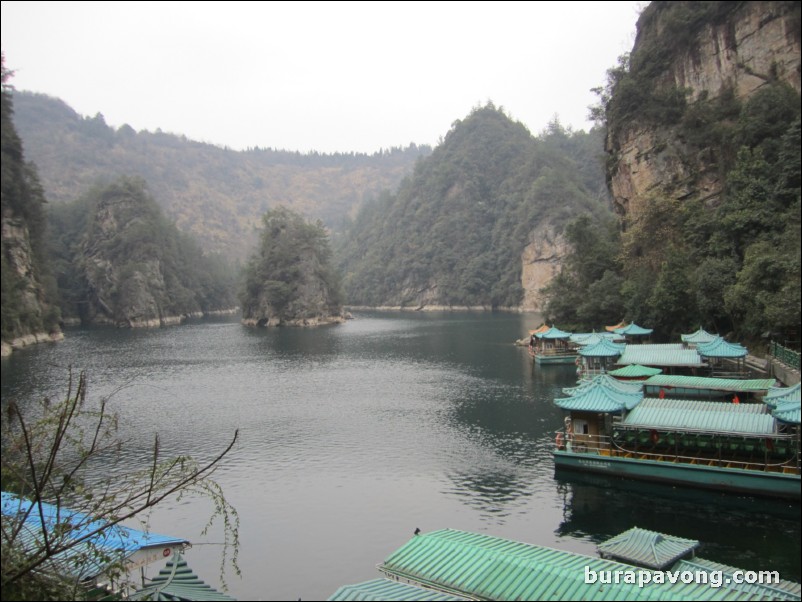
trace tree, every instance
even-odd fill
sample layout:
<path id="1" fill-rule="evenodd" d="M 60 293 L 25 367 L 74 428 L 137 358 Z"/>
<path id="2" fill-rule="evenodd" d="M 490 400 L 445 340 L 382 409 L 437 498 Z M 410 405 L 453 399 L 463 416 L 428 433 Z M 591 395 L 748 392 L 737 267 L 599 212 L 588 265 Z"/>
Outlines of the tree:
<path id="1" fill-rule="evenodd" d="M 2 549 L 1 582 L 4 599 L 37 600 L 79 599 L 86 595 L 85 586 L 76 578 L 92 565 L 104 566 L 107 578 L 124 577 L 121 561 L 110 558 L 94 543 L 97 534 L 106 534 L 119 523 L 138 517 L 169 497 L 198 494 L 212 501 L 214 510 L 206 529 L 219 517 L 223 521 L 224 541 L 221 574 L 229 557 L 237 574 L 238 531 L 239 523 L 237 512 L 226 500 L 221 489 L 210 477 L 237 441 L 237 431 L 227 447 L 213 459 L 200 463 L 187 456 L 163 459 L 157 435 L 151 453 L 136 470 L 114 470 L 122 462 L 126 447 L 117 432 L 117 418 L 109 410 L 105 398 L 95 408 L 87 400 L 87 378 L 83 372 L 75 379 L 70 372 L 65 400 L 52 404 L 47 398 L 27 412 L 13 401 L 8 403 L 2 429 L 2 490 L 33 502 L 17 515 L 4 512 L 2 524 Z M 42 506 L 45 502 L 57 507 L 57 521 L 48 521 Z M 40 527 L 34 539 L 24 524 L 31 516 Z"/>

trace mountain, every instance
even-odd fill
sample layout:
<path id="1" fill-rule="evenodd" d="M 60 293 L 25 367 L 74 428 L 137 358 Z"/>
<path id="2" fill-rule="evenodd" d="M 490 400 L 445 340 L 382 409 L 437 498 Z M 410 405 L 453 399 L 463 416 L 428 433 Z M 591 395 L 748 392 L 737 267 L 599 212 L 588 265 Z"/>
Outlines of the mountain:
<path id="1" fill-rule="evenodd" d="M 14 93 L 17 127 L 29 157 L 38 167 L 45 194 L 52 204 L 75 200 L 93 186 L 111 183 L 121 176 L 134 176 L 143 178 L 169 218 L 184 232 L 192 233 L 206 250 L 222 253 L 232 259 L 243 260 L 256 248 L 261 217 L 269 208 L 284 205 L 337 229 L 352 216 L 364 201 L 377 197 L 383 190 L 394 189 L 419 158 L 431 152 L 427 146 L 389 149 L 371 155 L 348 153 L 336 154 L 302 153 L 264 148 L 236 151 L 161 132 L 136 131 L 127 124 L 115 129 L 108 126 L 101 114 L 83 118 L 62 101 L 48 96 L 20 91 Z"/>
<path id="2" fill-rule="evenodd" d="M 606 269 L 582 275 L 582 243 L 573 244 L 573 269 L 551 293 L 553 319 L 597 326 L 601 320 L 624 319 L 653 327 L 658 337 L 672 338 L 700 327 L 756 342 L 769 336 L 798 344 L 800 317 L 800 105 L 800 2 L 677 2 L 653 1 L 640 15 L 634 47 L 610 71 L 595 114 L 606 121 L 607 178 L 620 224 L 619 243 L 611 244 L 613 237 L 595 247 L 608 250 L 600 263 Z M 595 300 L 581 316 L 563 300 L 570 299 L 572 285 L 581 297 Z M 617 308 L 624 315 L 602 317 L 601 308 Z"/>
<path id="3" fill-rule="evenodd" d="M 51 208 L 51 255 L 59 286 L 63 314 L 69 318 L 79 318 L 83 324 L 108 324 L 120 327 L 155 326 L 178 323 L 184 318 L 227 310 L 236 306 L 235 281 L 223 262 L 203 252 L 198 244 L 168 221 L 140 178 L 122 178 L 108 185 L 96 188 L 77 201 Z"/>
<path id="4" fill-rule="evenodd" d="M 0 237 L 2 269 L 2 332 L 3 357 L 11 353 L 11 346 L 60 337 L 59 320 L 55 282 L 50 272 L 46 257 L 46 235 L 45 201 L 35 167 L 27 161 L 14 123 L 12 98 L 6 87 L 7 80 L 10 75 L 2 64 L 2 94 L 0 98 L 0 118 L 2 122 L 1 146 L 2 156 L 2 191 L 0 195 L 2 230 Z"/>
<path id="5" fill-rule="evenodd" d="M 537 308 L 538 292 L 559 269 L 563 249 L 562 230 L 572 218 L 585 213 L 600 221 L 611 219 L 601 160 L 602 142 L 600 133 L 568 132 L 555 120 L 540 137 L 533 137 L 524 125 L 510 119 L 503 111 L 489 103 L 454 124 L 441 144 L 416 166 L 414 173 L 403 181 L 398 191 L 362 208 L 350 229 L 340 239 L 337 254 L 349 304 L 414 308 L 434 307 Z"/>

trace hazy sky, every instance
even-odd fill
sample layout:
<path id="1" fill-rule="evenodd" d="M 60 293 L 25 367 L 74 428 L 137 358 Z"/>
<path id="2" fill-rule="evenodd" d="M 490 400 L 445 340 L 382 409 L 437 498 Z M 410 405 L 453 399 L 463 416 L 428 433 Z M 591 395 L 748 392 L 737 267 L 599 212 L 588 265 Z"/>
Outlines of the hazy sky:
<path id="1" fill-rule="evenodd" d="M 374 152 L 379 149 L 416 143 L 435 145 L 455 120 L 464 118 L 476 106 L 491 100 L 537 135 L 557 113 L 563 125 L 588 130 L 587 107 L 597 100 L 589 89 L 604 83 L 606 70 L 632 46 L 640 2 L 149 2 L 40 2 L 2 1 L 2 45 L 6 67 L 16 72 L 10 83 L 16 88 L 58 96 L 83 116 L 102 113 L 109 125 L 170 132 L 237 149 L 255 146 L 299 150 Z"/>

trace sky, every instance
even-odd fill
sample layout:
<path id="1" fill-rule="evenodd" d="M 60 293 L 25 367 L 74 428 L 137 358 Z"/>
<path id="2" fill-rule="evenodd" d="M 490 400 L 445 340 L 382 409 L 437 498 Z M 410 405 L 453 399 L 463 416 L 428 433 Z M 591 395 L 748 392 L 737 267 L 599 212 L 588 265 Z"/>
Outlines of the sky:
<path id="1" fill-rule="evenodd" d="M 588 107 L 598 100 L 590 89 L 605 84 L 606 72 L 633 45 L 636 19 L 646 2 L 227 2 L 47 2 L 2 0 L 1 27 L 5 67 L 15 72 L 10 82 L 15 89 L 44 93 L 61 99 L 83 116 L 103 115 L 109 126 L 168 132 L 238 150 L 256 147 L 308 152 L 372 152 L 413 143 L 436 145 L 456 122 L 490 101 L 537 136 L 556 115 L 565 127 L 589 130 Z"/>

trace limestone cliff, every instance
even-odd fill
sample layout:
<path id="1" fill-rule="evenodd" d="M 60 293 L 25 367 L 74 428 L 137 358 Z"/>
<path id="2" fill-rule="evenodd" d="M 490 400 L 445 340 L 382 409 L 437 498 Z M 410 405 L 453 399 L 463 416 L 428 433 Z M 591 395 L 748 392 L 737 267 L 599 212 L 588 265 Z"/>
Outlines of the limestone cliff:
<path id="1" fill-rule="evenodd" d="M 2 65 L 1 123 L 2 177 L 0 200 L 1 231 L 0 235 L 2 272 L 2 356 L 10 354 L 11 348 L 45 340 L 60 338 L 59 313 L 55 303 L 55 287 L 45 258 L 46 222 L 43 209 L 45 201 L 35 167 L 26 162 L 22 146 L 13 121 L 13 106 L 10 91 L 5 87 L 10 74 Z"/>
<path id="2" fill-rule="evenodd" d="M 541 296 L 541 290 L 559 273 L 564 258 L 568 252 L 568 246 L 561 232 L 551 224 L 540 224 L 530 234 L 530 239 L 521 256 L 522 270 L 522 286 L 524 290 L 524 296 L 521 306 L 522 311 L 541 311 L 543 300 Z"/>
<path id="3" fill-rule="evenodd" d="M 125 178 L 95 193 L 97 197 L 91 205 L 92 217 L 82 238 L 79 256 L 73 260 L 80 266 L 79 277 L 82 282 L 79 303 L 82 323 L 106 324 L 122 327 L 150 327 L 179 323 L 184 317 L 200 315 L 213 310 L 227 309 L 234 305 L 233 295 L 221 291 L 213 292 L 222 285 L 204 279 L 209 277 L 210 270 L 198 247 L 179 233 L 175 227 L 165 221 L 158 206 L 146 192 L 144 181 Z"/>
<path id="4" fill-rule="evenodd" d="M 608 178 L 616 211 L 623 216 L 637 214 L 648 197 L 656 192 L 678 200 L 693 198 L 715 201 L 724 186 L 720 168 L 723 151 L 708 140 L 694 138 L 694 123 L 688 119 L 688 111 L 703 104 L 732 97 L 733 102 L 743 101 L 769 83 L 784 82 L 800 92 L 800 2 L 745 2 L 652 2 L 639 19 L 637 37 L 631 54 L 628 96 L 632 97 L 631 110 L 618 115 L 608 110 L 607 150 L 611 158 Z M 654 119 L 655 106 L 645 106 L 657 98 L 673 98 L 674 106 L 661 106 L 663 119 Z M 620 101 L 626 90 L 623 84 L 614 93 Z M 636 97 L 635 89 L 648 96 Z"/>

